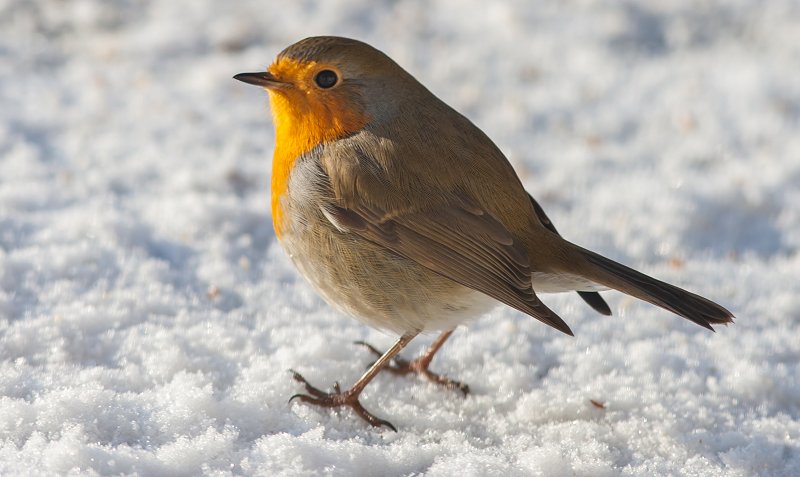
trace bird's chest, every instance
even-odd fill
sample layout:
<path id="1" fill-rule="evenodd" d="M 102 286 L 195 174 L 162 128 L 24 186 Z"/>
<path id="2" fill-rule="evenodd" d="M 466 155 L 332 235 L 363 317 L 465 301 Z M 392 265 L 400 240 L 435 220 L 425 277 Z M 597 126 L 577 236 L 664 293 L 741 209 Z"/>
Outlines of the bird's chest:
<path id="1" fill-rule="evenodd" d="M 382 263 L 382 259 L 377 257 L 375 247 L 365 243 L 358 236 L 342 233 L 323 215 L 322 206 L 331 200 L 326 176 L 315 160 L 300 158 L 287 178 L 287 185 L 283 194 L 273 198 L 280 210 L 280 214 L 273 213 L 273 221 L 280 220 L 275 227 L 279 241 L 296 268 L 328 301 L 347 312 L 360 316 L 373 315 L 375 311 L 368 306 L 373 300 L 364 297 L 381 292 L 376 284 L 372 283 L 370 276 L 374 270 L 364 267 L 364 263 Z"/>
<path id="2" fill-rule="evenodd" d="M 299 158 L 286 178 L 286 186 L 281 194 L 276 196 L 273 188 L 273 220 L 279 241 L 299 272 L 327 297 L 338 285 L 352 279 L 356 272 L 353 257 L 359 253 L 359 238 L 340 233 L 322 212 L 323 205 L 331 201 L 328 178 L 314 155 Z M 276 206 L 280 213 L 275 213 Z"/>
<path id="3" fill-rule="evenodd" d="M 333 227 L 322 212 L 322 205 L 330 200 L 330 195 L 327 177 L 314 156 L 303 156 L 297 160 L 281 180 L 282 184 L 277 186 L 273 180 L 272 194 L 273 224 L 280 242 L 290 256 L 309 247 L 318 249 L 323 246 L 322 241 L 331 240 L 327 237 L 332 231 Z"/>

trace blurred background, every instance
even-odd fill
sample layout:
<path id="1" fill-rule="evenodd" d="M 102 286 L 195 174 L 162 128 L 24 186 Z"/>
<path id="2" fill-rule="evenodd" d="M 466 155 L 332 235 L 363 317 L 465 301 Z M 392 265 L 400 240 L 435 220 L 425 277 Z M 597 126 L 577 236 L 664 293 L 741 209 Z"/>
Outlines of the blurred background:
<path id="1" fill-rule="evenodd" d="M 352 473 L 449 475 L 456 471 L 540 475 L 800 475 L 800 329 L 800 3 L 794 0 L 668 1 L 270 1 L 4 0 L 0 7 L 0 473 L 140 473 L 144 475 Z M 565 238 L 712 298 L 738 315 L 737 324 L 711 337 L 654 309 L 608 293 L 616 319 L 596 318 L 571 295 L 544 296 L 577 331 L 570 342 L 502 308 L 455 337 L 440 366 L 472 384 L 477 396 L 436 407 L 443 395 L 414 380 L 382 380 L 370 399 L 407 433 L 383 437 L 348 417 L 284 404 L 296 390 L 284 369 L 299 366 L 311 380 L 355 380 L 368 359 L 348 343 L 367 338 L 383 347 L 393 339 L 332 311 L 298 278 L 274 239 L 267 205 L 273 132 L 265 93 L 230 79 L 236 73 L 265 69 L 284 47 L 307 36 L 327 34 L 358 38 L 386 52 L 450 105 L 466 115 L 497 142 Z M 604 418 L 585 404 L 591 396 L 611 404 Z"/>

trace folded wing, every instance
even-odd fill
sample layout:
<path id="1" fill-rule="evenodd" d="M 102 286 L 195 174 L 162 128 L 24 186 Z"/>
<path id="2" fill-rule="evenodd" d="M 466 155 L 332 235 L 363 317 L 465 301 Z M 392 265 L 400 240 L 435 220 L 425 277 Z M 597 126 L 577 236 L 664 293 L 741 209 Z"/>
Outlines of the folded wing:
<path id="1" fill-rule="evenodd" d="M 464 202 L 417 211 L 390 215 L 381 210 L 363 205 L 348 208 L 330 204 L 323 207 L 324 214 L 341 230 L 356 234 L 390 250 L 460 284 L 486 294 L 567 334 L 573 334 L 565 322 L 539 300 L 531 286 L 531 271 L 526 253 L 502 223 L 475 205 Z"/>

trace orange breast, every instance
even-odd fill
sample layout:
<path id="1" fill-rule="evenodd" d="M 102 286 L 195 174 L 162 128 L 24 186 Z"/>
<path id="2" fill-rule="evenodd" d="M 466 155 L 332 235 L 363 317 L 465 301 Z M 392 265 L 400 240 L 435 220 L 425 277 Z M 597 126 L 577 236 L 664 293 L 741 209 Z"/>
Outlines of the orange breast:
<path id="1" fill-rule="evenodd" d="M 334 89 L 330 91 L 320 91 L 298 85 L 292 89 L 269 90 L 276 137 L 271 184 L 271 200 L 273 224 L 279 239 L 285 220 L 281 199 L 287 192 L 292 169 L 297 159 L 317 146 L 340 138 L 362 129 L 367 121 L 367 117 L 356 103 L 349 101 L 345 91 Z"/>

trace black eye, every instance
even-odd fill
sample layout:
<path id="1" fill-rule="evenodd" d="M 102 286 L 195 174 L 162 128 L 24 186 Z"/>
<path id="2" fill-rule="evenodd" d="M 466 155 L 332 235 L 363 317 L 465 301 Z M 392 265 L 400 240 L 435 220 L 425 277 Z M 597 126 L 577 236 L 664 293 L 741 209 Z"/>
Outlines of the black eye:
<path id="1" fill-rule="evenodd" d="M 334 71 L 328 70 L 321 70 L 315 77 L 315 81 L 318 86 L 325 89 L 329 88 L 335 85 L 338 79 L 337 75 Z"/>

